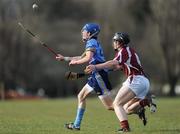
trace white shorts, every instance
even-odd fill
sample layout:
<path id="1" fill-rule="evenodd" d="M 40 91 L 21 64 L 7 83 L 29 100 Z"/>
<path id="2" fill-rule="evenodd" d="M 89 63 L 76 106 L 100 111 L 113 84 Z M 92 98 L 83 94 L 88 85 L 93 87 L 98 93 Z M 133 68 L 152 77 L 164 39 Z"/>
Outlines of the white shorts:
<path id="1" fill-rule="evenodd" d="M 145 77 L 141 75 L 135 75 L 133 76 L 129 76 L 125 82 L 124 81 L 123 86 L 125 86 L 129 88 L 136 94 L 136 98 L 144 99 L 147 94 L 149 90 L 150 84 L 149 85 L 149 80 Z"/>

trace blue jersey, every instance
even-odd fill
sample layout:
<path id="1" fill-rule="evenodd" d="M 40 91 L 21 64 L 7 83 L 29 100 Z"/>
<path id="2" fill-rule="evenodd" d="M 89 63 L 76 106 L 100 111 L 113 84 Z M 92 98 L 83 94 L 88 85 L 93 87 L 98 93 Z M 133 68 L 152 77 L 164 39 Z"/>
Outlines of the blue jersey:
<path id="1" fill-rule="evenodd" d="M 93 39 L 88 40 L 86 43 L 86 51 L 90 51 L 89 50 L 94 52 L 94 54 L 90 62 L 88 63 L 90 64 L 94 64 L 95 65 L 96 64 L 105 62 L 105 59 L 101 45 L 97 40 L 92 38 Z"/>
<path id="2" fill-rule="evenodd" d="M 103 95 L 109 92 L 112 88 L 111 89 L 111 84 L 108 78 L 107 70 L 102 69 L 102 70 L 95 71 L 89 76 L 87 84 L 94 89 L 95 92 L 99 95 Z M 105 61 L 105 60 L 103 52 L 101 45 L 97 40 L 92 38 L 93 39 L 88 40 L 86 43 L 86 51 L 92 51 L 94 53 L 92 58 L 90 62 L 89 63 L 89 64 L 93 64 L 93 65 L 101 63 L 104 63 Z"/>

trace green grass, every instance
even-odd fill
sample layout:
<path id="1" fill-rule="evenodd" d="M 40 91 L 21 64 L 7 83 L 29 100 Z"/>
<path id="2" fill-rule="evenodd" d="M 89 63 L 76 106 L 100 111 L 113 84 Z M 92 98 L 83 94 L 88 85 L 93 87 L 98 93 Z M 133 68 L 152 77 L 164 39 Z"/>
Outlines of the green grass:
<path id="1" fill-rule="evenodd" d="M 77 100 L 72 98 L 72 99 L 43 100 L 29 101 L 0 101 L 0 134 L 77 134 L 116 134 L 115 130 L 116 131 L 119 127 L 119 123 L 114 113 L 110 111 L 105 110 L 101 103 L 97 98 L 93 99 L 92 98 L 87 100 L 87 107 L 81 128 L 81 131 L 72 131 L 64 129 L 64 123 L 71 121 L 73 121 L 76 113 Z M 158 112 L 154 114 L 150 114 L 149 109 L 147 109 L 148 124 L 144 127 L 141 122 L 136 115 L 129 115 L 129 122 L 132 130 L 132 134 L 180 134 L 180 98 L 173 99 L 167 98 L 162 98 L 158 100 Z"/>

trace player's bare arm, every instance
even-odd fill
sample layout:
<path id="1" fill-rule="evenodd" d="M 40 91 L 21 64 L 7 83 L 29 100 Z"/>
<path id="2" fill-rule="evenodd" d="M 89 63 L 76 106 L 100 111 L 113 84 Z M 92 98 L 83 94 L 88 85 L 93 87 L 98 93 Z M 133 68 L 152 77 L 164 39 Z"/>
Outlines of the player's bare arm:
<path id="1" fill-rule="evenodd" d="M 78 64 L 88 63 L 92 58 L 93 56 L 93 52 L 91 51 L 86 51 L 85 56 L 77 60 L 73 59 L 70 61 L 69 65 L 73 65 Z"/>
<path id="2" fill-rule="evenodd" d="M 116 69 L 119 65 L 118 61 L 116 60 L 111 60 L 109 61 L 108 61 L 104 63 L 100 64 L 92 65 L 87 66 L 85 70 L 86 73 L 90 73 L 96 70 L 107 69 Z"/>
<path id="3" fill-rule="evenodd" d="M 71 57 L 64 56 L 60 54 L 59 53 L 56 57 L 57 60 L 60 61 L 66 61 L 77 60 L 81 59 L 81 56 L 77 56 Z"/>

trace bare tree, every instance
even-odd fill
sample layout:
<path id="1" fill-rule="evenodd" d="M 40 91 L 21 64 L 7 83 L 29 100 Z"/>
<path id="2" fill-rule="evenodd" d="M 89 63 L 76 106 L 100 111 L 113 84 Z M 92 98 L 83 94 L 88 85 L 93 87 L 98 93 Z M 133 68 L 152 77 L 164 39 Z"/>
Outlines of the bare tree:
<path id="1" fill-rule="evenodd" d="M 180 11 L 179 5 L 180 7 L 180 1 L 178 0 L 170 0 L 172 1 L 166 0 L 151 0 L 150 2 L 153 14 L 153 19 L 154 19 L 158 29 L 159 33 L 159 38 L 160 44 L 163 54 L 165 62 L 166 68 L 167 79 L 170 86 L 170 90 L 169 95 L 171 96 L 175 96 L 175 87 L 180 77 L 180 59 L 179 61 L 180 53 L 180 13 L 179 15 Z"/>
<path id="2" fill-rule="evenodd" d="M 18 84 L 19 85 L 26 87 L 28 83 L 30 75 L 32 75 L 32 71 L 31 70 L 33 69 L 32 62 L 35 62 L 34 59 L 38 59 L 31 56 L 36 54 L 34 52 L 33 54 L 29 51 L 32 51 L 32 45 L 30 45 L 30 40 L 29 40 L 22 42 L 22 34 L 19 29 L 17 23 L 20 18 L 19 9 L 20 11 L 19 3 L 15 3 L 15 1 L 0 1 L 1 5 L 0 24 L 0 70 L 0 82 L 2 82 L 6 89 L 11 88 L 16 88 Z"/>

